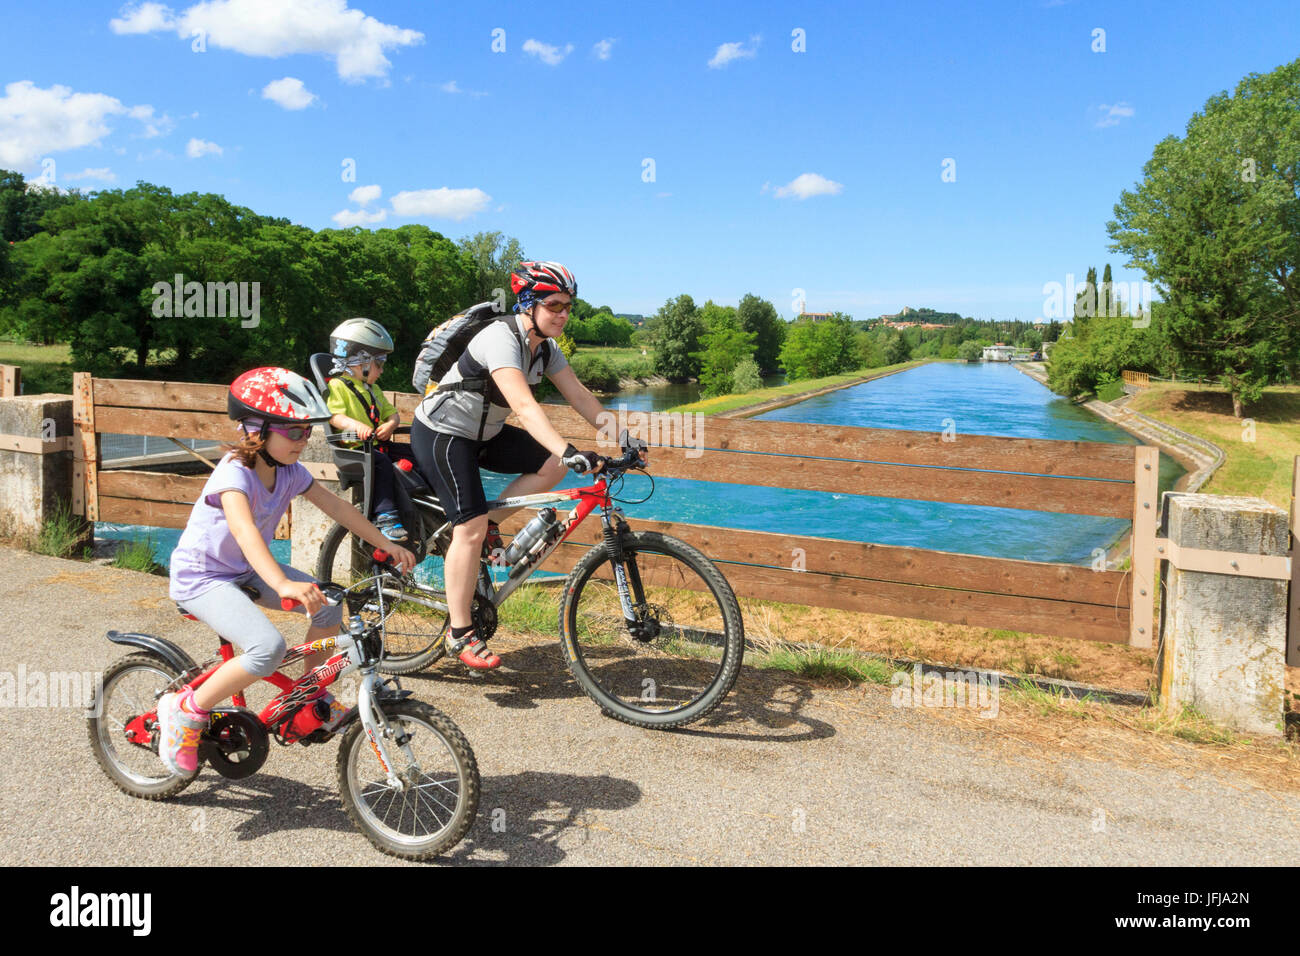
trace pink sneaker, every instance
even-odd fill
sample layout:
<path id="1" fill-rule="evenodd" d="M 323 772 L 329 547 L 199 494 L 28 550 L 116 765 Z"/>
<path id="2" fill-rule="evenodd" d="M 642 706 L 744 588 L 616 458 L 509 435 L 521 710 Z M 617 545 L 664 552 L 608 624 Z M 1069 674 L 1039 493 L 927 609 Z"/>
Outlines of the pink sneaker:
<path id="1" fill-rule="evenodd" d="M 208 725 L 208 712 L 200 710 L 194 703 L 192 689 L 187 687 L 180 692 L 164 695 L 159 701 L 158 707 L 159 729 L 159 755 L 167 769 L 177 775 L 194 773 L 198 768 L 197 752 L 200 734 Z"/>

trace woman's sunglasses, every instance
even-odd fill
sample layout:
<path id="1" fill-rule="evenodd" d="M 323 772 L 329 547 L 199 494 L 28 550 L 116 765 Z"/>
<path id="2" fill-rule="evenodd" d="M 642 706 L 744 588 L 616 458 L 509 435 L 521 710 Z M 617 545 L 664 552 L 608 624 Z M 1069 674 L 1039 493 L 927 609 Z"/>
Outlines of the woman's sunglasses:
<path id="1" fill-rule="evenodd" d="M 572 302 L 555 302 L 543 301 L 541 304 L 549 311 L 554 314 L 558 314 L 571 312 L 572 306 Z"/>

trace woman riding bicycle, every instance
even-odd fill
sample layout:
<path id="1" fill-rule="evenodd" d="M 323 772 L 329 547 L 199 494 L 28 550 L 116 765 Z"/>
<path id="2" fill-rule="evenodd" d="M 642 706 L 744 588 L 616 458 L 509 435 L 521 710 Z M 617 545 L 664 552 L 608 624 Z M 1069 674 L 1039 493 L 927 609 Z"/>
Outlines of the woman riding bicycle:
<path id="1" fill-rule="evenodd" d="M 454 532 L 443 564 L 451 630 L 446 642 L 448 650 L 471 669 L 495 669 L 502 662 L 474 632 L 470 610 L 484 541 L 495 554 L 501 545 L 497 524 L 509 511 L 489 515 L 479 469 L 518 475 L 505 489 L 503 497 L 533 494 L 552 489 L 566 474 L 561 459 L 581 456 L 596 473 L 603 466 L 595 452 L 580 453 L 554 429 L 530 390 L 545 374 L 574 409 L 597 430 L 603 406 L 578 379 L 554 340 L 563 332 L 578 286 L 569 270 L 556 262 L 519 262 L 511 276 L 511 287 L 517 298 L 513 317 L 494 323 L 474 336 L 458 360 L 416 410 L 410 441 L 421 473 L 431 481 Z M 513 410 L 524 427 L 518 428 L 504 423 Z"/>

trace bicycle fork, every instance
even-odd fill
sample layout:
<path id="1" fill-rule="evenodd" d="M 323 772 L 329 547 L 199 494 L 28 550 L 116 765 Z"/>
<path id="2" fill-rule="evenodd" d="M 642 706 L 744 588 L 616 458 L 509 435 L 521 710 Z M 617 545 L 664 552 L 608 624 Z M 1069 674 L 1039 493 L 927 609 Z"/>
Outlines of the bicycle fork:
<path id="1" fill-rule="evenodd" d="M 385 773 L 387 785 L 396 790 L 405 791 L 421 772 L 409 742 L 409 736 L 404 733 L 398 736 L 378 703 L 378 697 L 383 683 L 372 666 L 363 675 L 358 695 L 358 716 L 375 755 Z M 392 755 L 394 743 L 407 757 L 407 771 L 399 776 L 395 770 Z"/>
<path id="2" fill-rule="evenodd" d="M 644 607 L 644 594 L 638 570 L 633 563 L 631 576 L 628 575 L 621 540 L 621 533 L 628 528 L 620 509 L 612 509 L 602 513 L 602 529 L 607 552 L 613 566 L 616 587 L 625 621 L 630 631 L 635 634 L 638 621 L 637 607 Z M 638 598 L 635 602 L 632 592 L 634 588 Z M 629 584 L 629 577 L 631 577 L 631 588 Z"/>

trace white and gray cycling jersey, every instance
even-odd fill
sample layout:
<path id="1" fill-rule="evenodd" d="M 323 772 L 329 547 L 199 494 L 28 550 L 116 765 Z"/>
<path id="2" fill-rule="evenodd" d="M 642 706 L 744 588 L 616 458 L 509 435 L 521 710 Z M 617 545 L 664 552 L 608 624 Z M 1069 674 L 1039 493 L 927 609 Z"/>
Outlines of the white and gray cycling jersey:
<path id="1" fill-rule="evenodd" d="M 501 368 L 515 368 L 521 371 L 530 387 L 538 384 L 544 375 L 552 378 L 569 364 L 556 344 L 548 339 L 533 357 L 527 354 L 527 339 L 522 314 L 505 320 L 494 322 L 471 340 L 459 359 L 440 380 L 438 389 L 426 397 L 417 408 L 415 417 L 434 431 L 485 441 L 498 434 L 510 413 L 510 409 L 488 373 Z M 460 388 L 445 389 L 467 380 L 486 378 L 485 391 Z"/>

